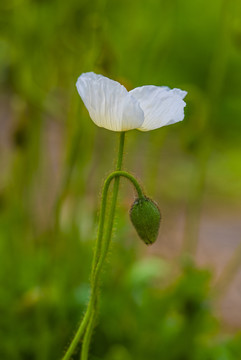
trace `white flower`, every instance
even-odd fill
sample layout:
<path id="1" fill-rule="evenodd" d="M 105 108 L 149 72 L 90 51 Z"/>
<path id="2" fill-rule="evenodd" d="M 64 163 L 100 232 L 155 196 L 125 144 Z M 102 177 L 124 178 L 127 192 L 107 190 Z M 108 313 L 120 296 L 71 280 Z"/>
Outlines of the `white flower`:
<path id="1" fill-rule="evenodd" d="M 128 92 L 125 87 L 119 83 L 101 75 L 98 75 L 92 72 L 88 72 L 81 75 L 78 79 L 76 85 L 80 96 L 89 112 L 91 118 L 97 126 L 114 131 L 125 131 L 133 129 L 137 129 L 143 131 L 153 130 L 163 126 L 172 124 L 183 120 L 184 116 L 184 108 L 186 104 L 183 100 L 188 92 L 177 89 L 170 89 L 167 87 L 151 86 L 153 85 L 139 87 Z"/>

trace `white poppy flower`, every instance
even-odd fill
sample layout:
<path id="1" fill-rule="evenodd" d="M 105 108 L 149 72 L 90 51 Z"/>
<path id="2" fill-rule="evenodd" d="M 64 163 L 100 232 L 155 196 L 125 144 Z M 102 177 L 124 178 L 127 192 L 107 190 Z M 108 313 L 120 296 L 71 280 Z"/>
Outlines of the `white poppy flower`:
<path id="1" fill-rule="evenodd" d="M 81 75 L 78 79 L 76 85 L 80 96 L 89 112 L 91 118 L 97 126 L 114 131 L 125 131 L 133 129 L 137 129 L 143 131 L 153 130 L 163 126 L 172 124 L 183 120 L 184 116 L 184 108 L 186 104 L 183 100 L 188 92 L 177 89 L 170 89 L 167 87 L 151 86 L 144 86 L 133 89 L 129 92 L 119 83 L 101 75 L 98 75 L 92 72 L 88 72 Z"/>

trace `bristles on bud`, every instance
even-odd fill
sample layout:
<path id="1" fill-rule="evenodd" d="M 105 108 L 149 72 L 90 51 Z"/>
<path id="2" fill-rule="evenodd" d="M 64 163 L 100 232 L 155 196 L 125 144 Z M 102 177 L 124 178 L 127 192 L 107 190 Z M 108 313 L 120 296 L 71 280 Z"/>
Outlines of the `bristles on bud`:
<path id="1" fill-rule="evenodd" d="M 155 202 L 150 199 L 146 197 L 138 198 L 133 204 L 130 210 L 130 217 L 131 221 L 137 232 L 140 238 L 148 245 L 152 244 L 156 241 L 158 234 L 161 220 L 161 216 L 160 211 L 158 207 Z"/>

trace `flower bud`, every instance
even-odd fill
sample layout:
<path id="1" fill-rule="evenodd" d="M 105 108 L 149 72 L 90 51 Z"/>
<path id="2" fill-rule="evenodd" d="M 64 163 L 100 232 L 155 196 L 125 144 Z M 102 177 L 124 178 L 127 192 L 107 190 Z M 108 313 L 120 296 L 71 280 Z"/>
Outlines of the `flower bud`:
<path id="1" fill-rule="evenodd" d="M 146 197 L 138 198 L 133 204 L 130 210 L 130 217 L 133 224 L 137 232 L 140 237 L 147 245 L 152 244 L 156 241 L 158 234 L 161 219 L 161 215 L 158 206 L 150 199 Z"/>

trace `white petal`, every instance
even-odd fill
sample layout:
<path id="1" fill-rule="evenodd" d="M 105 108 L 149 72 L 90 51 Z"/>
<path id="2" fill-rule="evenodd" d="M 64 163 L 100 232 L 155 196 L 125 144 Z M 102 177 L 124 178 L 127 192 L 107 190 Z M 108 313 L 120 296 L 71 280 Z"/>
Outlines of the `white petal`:
<path id="1" fill-rule="evenodd" d="M 98 75 L 92 72 L 81 74 L 78 79 L 76 85 L 80 96 L 89 112 L 91 118 L 94 122 L 97 125 L 113 131 L 125 131 L 141 127 L 144 120 L 144 114 L 137 100 L 129 94 L 125 87 L 119 83 L 101 75 Z"/>
<path id="2" fill-rule="evenodd" d="M 154 86 L 150 85 L 136 88 L 129 92 L 139 101 L 141 107 L 144 112 L 144 121 L 142 125 L 139 130 L 143 131 L 147 131 L 151 130 L 156 129 L 163 126 L 172 124 L 183 120 L 184 116 L 184 108 L 186 104 L 183 100 L 187 93 L 188 92 L 177 89 L 172 89 L 172 90 L 167 87 L 162 87 Z"/>

